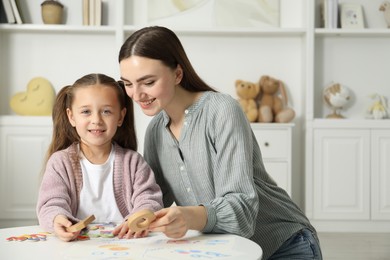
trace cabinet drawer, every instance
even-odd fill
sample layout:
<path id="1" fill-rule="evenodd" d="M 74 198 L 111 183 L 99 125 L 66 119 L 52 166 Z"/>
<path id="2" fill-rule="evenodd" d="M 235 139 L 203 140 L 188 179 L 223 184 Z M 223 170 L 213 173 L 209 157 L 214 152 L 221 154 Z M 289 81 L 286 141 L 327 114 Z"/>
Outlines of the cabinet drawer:
<path id="1" fill-rule="evenodd" d="M 288 131 L 284 130 L 266 129 L 267 130 L 261 129 L 254 129 L 254 133 L 261 150 L 262 157 L 266 159 L 269 158 L 286 158 L 288 154 L 288 150 L 290 146 L 288 136 Z"/>

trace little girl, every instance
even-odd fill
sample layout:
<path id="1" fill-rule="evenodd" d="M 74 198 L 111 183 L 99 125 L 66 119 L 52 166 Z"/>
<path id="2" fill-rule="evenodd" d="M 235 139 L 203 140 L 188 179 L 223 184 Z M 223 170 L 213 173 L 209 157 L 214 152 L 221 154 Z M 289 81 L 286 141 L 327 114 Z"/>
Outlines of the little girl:
<path id="1" fill-rule="evenodd" d="M 70 241 L 76 239 L 80 232 L 67 232 L 66 228 L 94 213 L 97 222 L 111 222 L 122 223 L 113 231 L 120 238 L 143 237 L 147 235 L 148 231 L 133 232 L 124 221 L 130 215 L 142 209 L 159 210 L 162 206 L 162 194 L 160 188 L 156 183 L 153 172 L 137 151 L 137 143 L 134 124 L 133 103 L 126 95 L 123 86 L 110 77 L 102 74 L 89 74 L 77 80 L 73 85 L 65 87 L 58 93 L 53 110 L 53 138 L 48 150 L 46 165 L 39 193 L 37 207 L 37 213 L 40 226 L 46 230 L 55 233 L 62 241 Z"/>

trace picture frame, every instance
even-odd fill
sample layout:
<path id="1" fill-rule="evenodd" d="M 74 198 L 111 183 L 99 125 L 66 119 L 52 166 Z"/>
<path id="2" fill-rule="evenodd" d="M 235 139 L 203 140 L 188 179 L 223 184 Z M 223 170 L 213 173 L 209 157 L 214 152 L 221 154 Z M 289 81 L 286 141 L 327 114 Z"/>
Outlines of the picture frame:
<path id="1" fill-rule="evenodd" d="M 361 5 L 360 4 L 342 3 L 340 7 L 341 24 L 341 28 L 346 29 L 361 29 L 365 28 L 364 21 L 363 13 L 363 9 Z"/>
<path id="2" fill-rule="evenodd" d="M 177 26 L 177 24 L 191 26 L 196 23 L 198 27 L 246 27 L 269 28 L 275 28 L 280 27 L 281 0 L 215 0 L 211 1 L 205 0 L 146 0 L 144 5 L 147 10 L 147 16 L 146 18 L 148 22 L 157 23 L 164 26 Z"/>

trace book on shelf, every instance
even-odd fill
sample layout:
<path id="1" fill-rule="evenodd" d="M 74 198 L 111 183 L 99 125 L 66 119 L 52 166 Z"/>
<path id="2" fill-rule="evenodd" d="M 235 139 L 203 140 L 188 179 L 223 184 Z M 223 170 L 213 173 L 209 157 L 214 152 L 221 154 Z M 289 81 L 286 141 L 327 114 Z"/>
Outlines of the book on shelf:
<path id="1" fill-rule="evenodd" d="M 94 25 L 95 23 L 95 0 L 89 0 L 89 25 Z"/>
<path id="2" fill-rule="evenodd" d="M 95 2 L 95 23 L 94 25 L 100 26 L 102 23 L 102 0 L 94 0 Z"/>
<path id="3" fill-rule="evenodd" d="M 83 25 L 89 25 L 89 0 L 83 0 L 83 4 L 82 8 L 83 12 Z"/>
<path id="4" fill-rule="evenodd" d="M 15 20 L 17 24 L 21 24 L 23 23 L 21 15 L 19 9 L 18 5 L 16 0 L 10 0 L 11 5 L 13 13 L 14 14 Z"/>
<path id="5" fill-rule="evenodd" d="M 83 0 L 83 25 L 87 25 L 100 26 L 102 23 L 102 0 Z"/>
<path id="6" fill-rule="evenodd" d="M 2 0 L 2 2 L 4 9 L 7 21 L 7 23 L 12 23 L 10 24 L 16 23 L 15 17 L 13 12 L 10 0 Z"/>
<path id="7" fill-rule="evenodd" d="M 339 13 L 338 15 L 339 10 L 338 5 L 338 0 L 322 0 L 321 4 L 321 8 L 322 24 L 324 28 L 338 28 L 338 21 Z"/>
<path id="8" fill-rule="evenodd" d="M 0 2 L 0 23 L 8 23 L 8 21 L 5 11 L 4 6 L 1 0 Z"/>

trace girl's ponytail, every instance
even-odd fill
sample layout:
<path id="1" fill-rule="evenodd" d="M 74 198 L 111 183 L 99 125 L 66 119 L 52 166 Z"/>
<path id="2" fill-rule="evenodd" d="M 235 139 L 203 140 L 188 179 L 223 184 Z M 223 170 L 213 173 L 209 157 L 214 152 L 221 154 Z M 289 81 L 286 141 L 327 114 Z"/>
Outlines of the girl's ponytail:
<path id="1" fill-rule="evenodd" d="M 58 92 L 53 108 L 52 112 L 53 128 L 52 140 L 47 152 L 45 163 L 54 152 L 55 152 L 66 148 L 75 142 L 80 140 L 79 136 L 74 128 L 70 123 L 67 116 L 67 108 L 69 108 L 71 103 L 72 93 L 71 88 L 73 87 L 69 85 L 64 87 Z"/>

